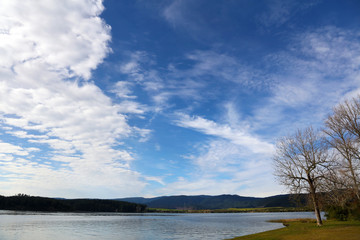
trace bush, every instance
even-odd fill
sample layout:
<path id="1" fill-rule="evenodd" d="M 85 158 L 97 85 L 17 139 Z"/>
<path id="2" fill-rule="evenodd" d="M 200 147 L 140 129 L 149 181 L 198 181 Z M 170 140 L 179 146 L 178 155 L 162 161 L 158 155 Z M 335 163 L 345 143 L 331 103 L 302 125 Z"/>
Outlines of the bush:
<path id="1" fill-rule="evenodd" d="M 328 208 L 325 215 L 327 219 L 333 219 L 341 221 L 354 220 L 360 220 L 360 206 L 353 206 L 349 207 L 349 206 L 344 207 L 336 206 L 332 206 Z"/>
<path id="2" fill-rule="evenodd" d="M 357 206 L 351 210 L 350 215 L 350 219 L 355 220 L 360 220 L 360 206 Z"/>
<path id="3" fill-rule="evenodd" d="M 350 213 L 350 209 L 346 207 L 335 206 L 330 206 L 326 212 L 326 215 L 325 215 L 327 219 L 335 219 L 341 221 L 347 221 L 349 218 Z"/>

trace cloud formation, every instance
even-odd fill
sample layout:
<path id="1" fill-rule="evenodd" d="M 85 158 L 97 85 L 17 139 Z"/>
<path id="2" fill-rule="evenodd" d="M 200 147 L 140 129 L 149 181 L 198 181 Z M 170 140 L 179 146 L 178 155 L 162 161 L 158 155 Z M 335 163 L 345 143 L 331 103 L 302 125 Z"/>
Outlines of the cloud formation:
<path id="1" fill-rule="evenodd" d="M 140 132 L 145 136 L 146 132 L 128 125 L 125 113 L 144 113 L 135 103 L 116 104 L 91 82 L 91 71 L 97 67 L 111 50 L 108 45 L 111 38 L 110 28 L 99 16 L 104 9 L 101 1 L 44 1 L 7 1 L 3 3 L 0 12 L 1 19 L 0 34 L 1 57 L 0 64 L 0 112 L 3 134 L 22 140 L 14 144 L 2 142 L 0 147 L 8 150 L 2 152 L 10 161 L 1 159 L 0 168 L 12 176 L 9 180 L 0 184 L 8 195 L 31 189 L 35 193 L 47 193 L 51 196 L 66 194 L 70 196 L 101 196 L 98 188 L 107 186 L 108 190 L 107 195 L 123 195 L 119 189 L 126 189 L 127 194 L 145 185 L 139 174 L 131 170 L 129 165 L 133 158 L 132 153 L 122 147 L 118 140 Z M 29 150 L 47 147 L 50 151 L 40 151 L 32 156 Z M 138 186 L 132 189 L 130 182 Z M 57 188 L 56 192 L 50 188 Z"/>
<path id="2" fill-rule="evenodd" d="M 182 127 L 190 128 L 201 132 L 211 136 L 214 136 L 229 140 L 233 143 L 243 147 L 249 150 L 254 153 L 272 154 L 274 150 L 274 146 L 271 144 L 261 140 L 258 138 L 248 133 L 246 127 L 243 126 L 235 129 L 227 124 L 219 124 L 213 121 L 205 119 L 199 116 L 193 117 L 186 115 L 182 115 L 179 120 L 174 121 L 176 124 Z"/>

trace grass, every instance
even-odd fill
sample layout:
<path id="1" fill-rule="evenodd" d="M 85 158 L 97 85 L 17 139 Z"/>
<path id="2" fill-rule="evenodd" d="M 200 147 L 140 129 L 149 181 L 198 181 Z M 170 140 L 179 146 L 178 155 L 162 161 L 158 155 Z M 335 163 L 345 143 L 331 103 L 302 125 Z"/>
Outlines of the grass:
<path id="1" fill-rule="evenodd" d="M 331 220 L 324 222 L 324 226 L 318 227 L 313 219 L 293 219 L 291 220 L 287 220 L 273 221 L 276 222 L 281 222 L 287 227 L 279 229 L 255 234 L 239 237 L 232 239 L 233 240 L 360 240 L 360 221 L 333 221 Z"/>

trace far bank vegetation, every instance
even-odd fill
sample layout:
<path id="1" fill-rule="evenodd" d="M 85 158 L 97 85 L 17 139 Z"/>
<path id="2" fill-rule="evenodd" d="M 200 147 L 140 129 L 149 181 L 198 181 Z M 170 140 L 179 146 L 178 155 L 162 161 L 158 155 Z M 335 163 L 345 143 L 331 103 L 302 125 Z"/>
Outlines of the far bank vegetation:
<path id="1" fill-rule="evenodd" d="M 41 197 L 33 196 L 29 196 L 25 194 L 20 194 L 13 196 L 0 196 L 0 210 L 27 211 L 33 211 L 56 212 L 129 212 L 133 212 L 137 213 L 146 211 L 146 205 L 114 200 L 92 199 L 60 199 Z"/>

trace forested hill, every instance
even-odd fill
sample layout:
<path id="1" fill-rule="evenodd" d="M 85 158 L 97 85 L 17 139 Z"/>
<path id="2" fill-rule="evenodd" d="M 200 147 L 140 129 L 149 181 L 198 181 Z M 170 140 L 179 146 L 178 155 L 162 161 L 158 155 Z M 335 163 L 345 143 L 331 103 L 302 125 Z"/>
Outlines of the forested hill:
<path id="1" fill-rule="evenodd" d="M 250 197 L 246 197 L 235 195 L 228 195 L 210 196 L 206 195 L 190 196 L 180 195 L 182 196 L 168 196 L 152 198 L 128 198 L 116 199 L 119 200 L 126 201 L 136 203 L 146 204 L 150 208 L 182 209 L 191 209 L 195 210 L 212 209 L 242 208 L 276 207 L 296 207 L 297 203 L 288 195 L 279 195 L 268 197 L 262 198 Z M 301 196 L 299 199 L 303 204 L 305 201 L 305 196 Z"/>
<path id="2" fill-rule="evenodd" d="M 210 196 L 206 195 L 192 196 L 168 196 L 152 198 L 126 198 L 109 200 L 95 199 L 60 199 L 30 196 L 22 194 L 8 197 L 0 196 L 0 210 L 38 211 L 74 212 L 145 212 L 147 207 L 152 208 L 178 209 L 193 210 L 202 210 L 207 209 L 212 210 L 216 209 L 239 208 L 281 207 L 295 207 L 298 205 L 290 197 L 290 195 L 280 195 L 264 198 L 248 197 L 244 197 L 236 195 L 228 195 Z M 300 199 L 304 203 L 306 198 L 303 194 Z"/>
<path id="3" fill-rule="evenodd" d="M 67 212 L 144 212 L 146 209 L 146 205 L 136 203 L 132 203 L 123 201 L 110 200 L 92 199 L 58 199 L 41 197 L 37 197 L 20 194 L 19 195 L 7 197 L 3 196 L 0 196 L 0 210 L 7 210 L 30 211 L 44 211 Z"/>

